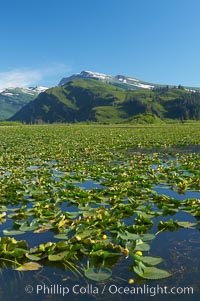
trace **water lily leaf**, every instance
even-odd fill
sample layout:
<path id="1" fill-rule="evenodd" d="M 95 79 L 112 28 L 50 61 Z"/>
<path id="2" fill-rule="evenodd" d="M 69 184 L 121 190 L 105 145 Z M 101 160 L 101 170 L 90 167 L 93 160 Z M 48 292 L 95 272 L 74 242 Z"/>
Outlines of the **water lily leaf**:
<path id="1" fill-rule="evenodd" d="M 140 256 L 139 259 L 144 263 L 148 265 L 153 266 L 158 264 L 162 262 L 164 260 L 160 257 L 144 256 Z"/>
<path id="2" fill-rule="evenodd" d="M 149 244 L 145 243 L 140 243 L 142 244 L 137 244 L 134 250 L 135 251 L 149 251 L 150 249 L 150 248 Z"/>
<path id="3" fill-rule="evenodd" d="M 154 234 L 149 233 L 141 235 L 141 239 L 144 241 L 146 241 L 153 240 L 156 236 Z"/>
<path id="4" fill-rule="evenodd" d="M 100 269 L 94 268 L 89 268 L 84 271 L 85 276 L 89 279 L 96 281 L 103 281 L 110 278 L 112 274 L 112 273 L 111 269 L 107 268 L 98 268 Z"/>
<path id="5" fill-rule="evenodd" d="M 90 236 L 92 232 L 92 230 L 86 230 L 82 232 L 79 231 L 77 232 L 78 236 L 79 236 L 83 239 Z"/>
<path id="6" fill-rule="evenodd" d="M 62 240 L 60 241 L 56 244 L 57 249 L 60 250 L 66 250 L 66 249 L 68 246 L 67 242 Z"/>
<path id="7" fill-rule="evenodd" d="M 3 230 L 3 234 L 6 236 L 20 235 L 25 233 L 25 232 L 17 230 L 5 230 L 7 229 Z"/>
<path id="8" fill-rule="evenodd" d="M 127 249 L 130 251 L 134 251 L 135 250 L 136 242 L 134 241 L 128 241 L 126 244 Z"/>
<path id="9" fill-rule="evenodd" d="M 148 219 L 154 217 L 154 214 L 148 214 L 144 212 L 140 211 L 135 211 L 135 214 L 136 212 L 139 216 L 145 218 L 143 219 Z"/>
<path id="10" fill-rule="evenodd" d="M 137 266 L 134 267 L 134 272 L 140 276 L 141 277 L 145 279 L 149 279 L 153 280 L 165 278 L 172 276 L 172 274 L 165 270 L 154 267 L 145 267 L 141 268 Z"/>
<path id="11" fill-rule="evenodd" d="M 29 271 L 38 270 L 42 268 L 43 267 L 39 264 L 35 262 L 27 262 L 29 263 L 25 263 L 19 267 L 14 270 L 21 271 Z"/>
<path id="12" fill-rule="evenodd" d="M 54 238 L 58 239 L 67 240 L 70 238 L 64 233 L 62 233 L 60 234 L 54 235 Z"/>
<path id="13" fill-rule="evenodd" d="M 89 211 L 83 211 L 81 212 L 83 216 L 83 217 L 87 218 L 88 217 L 95 216 L 96 215 L 96 211 L 95 210 L 91 210 Z"/>
<path id="14" fill-rule="evenodd" d="M 10 256 L 11 255 L 16 258 L 18 258 L 24 256 L 27 252 L 27 250 L 25 249 L 19 248 L 15 248 L 14 251 L 10 252 Z"/>
<path id="15" fill-rule="evenodd" d="M 0 208 L 0 212 L 4 212 L 3 211 L 5 212 L 9 209 L 5 206 L 1 206 Z"/>
<path id="16" fill-rule="evenodd" d="M 122 233 L 118 233 L 117 237 L 118 237 L 124 240 L 135 240 L 139 239 L 140 236 L 136 234 L 130 233 L 126 231 L 127 232 Z"/>
<path id="17" fill-rule="evenodd" d="M 61 252 L 57 254 L 52 254 L 48 255 L 49 262 L 50 261 L 60 261 L 64 259 L 68 254 L 70 252 L 67 251 L 63 251 L 65 252 Z"/>
<path id="18" fill-rule="evenodd" d="M 179 221 L 177 222 L 180 227 L 187 228 L 194 228 L 192 227 L 196 226 L 197 223 L 195 223 L 184 221 Z"/>
<path id="19" fill-rule="evenodd" d="M 74 219 L 79 215 L 79 212 L 67 212 L 66 214 L 69 218 Z"/>
<path id="20" fill-rule="evenodd" d="M 34 261 L 38 261 L 42 259 L 41 258 L 37 256 L 32 254 L 27 253 L 25 254 L 27 258 Z"/>
<path id="21" fill-rule="evenodd" d="M 6 216 L 6 212 L 2 212 L 0 215 L 0 218 L 2 218 Z"/>
<path id="22" fill-rule="evenodd" d="M 19 229 L 24 232 L 36 230 L 39 226 L 40 225 L 36 222 L 31 222 L 30 224 L 27 222 L 26 222 L 22 224 Z"/>

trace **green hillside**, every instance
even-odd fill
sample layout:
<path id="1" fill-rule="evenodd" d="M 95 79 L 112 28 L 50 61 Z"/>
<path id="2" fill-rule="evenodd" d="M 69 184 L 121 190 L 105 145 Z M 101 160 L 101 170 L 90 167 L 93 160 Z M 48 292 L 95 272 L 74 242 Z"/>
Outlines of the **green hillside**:
<path id="1" fill-rule="evenodd" d="M 1 93 L 0 94 L 0 120 L 4 120 L 10 117 L 18 111 L 25 105 L 29 102 L 33 100 L 39 94 L 37 93 L 32 92 L 30 93 L 26 93 L 26 91 L 22 89 L 18 88 L 13 88 L 15 89 L 7 89 Z"/>
<path id="2" fill-rule="evenodd" d="M 107 84 L 97 80 L 89 79 L 78 79 L 69 82 L 62 86 L 51 88 L 40 94 L 37 98 L 26 105 L 8 120 L 19 121 L 29 123 L 80 122 L 88 121 L 108 123 L 129 122 L 137 122 L 141 120 L 145 122 L 158 122 L 166 119 L 171 119 L 188 120 L 186 119 L 200 120 L 200 93 L 188 91 L 182 87 L 157 87 L 153 89 L 125 90 L 119 87 Z"/>

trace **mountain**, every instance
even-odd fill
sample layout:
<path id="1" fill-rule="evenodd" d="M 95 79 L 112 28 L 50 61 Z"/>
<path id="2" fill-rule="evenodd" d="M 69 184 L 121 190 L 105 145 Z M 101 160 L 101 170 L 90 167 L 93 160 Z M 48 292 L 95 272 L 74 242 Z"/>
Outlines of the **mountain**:
<path id="1" fill-rule="evenodd" d="M 19 110 L 25 105 L 37 97 L 39 93 L 40 93 L 46 90 L 48 88 L 42 87 L 31 87 L 29 88 L 11 88 L 1 89 L 0 92 L 0 120 L 4 120 L 10 117 Z"/>
<path id="2" fill-rule="evenodd" d="M 59 84 L 59 86 L 61 86 L 73 80 L 80 79 L 93 79 L 98 80 L 105 83 L 120 87 L 126 89 L 134 89 L 132 90 L 144 88 L 145 89 L 151 89 L 155 87 L 155 85 L 133 78 L 122 75 L 111 76 L 106 74 L 89 71 L 82 71 L 82 72 L 62 79 Z"/>
<path id="3" fill-rule="evenodd" d="M 181 86 L 177 87 L 173 87 L 156 85 L 152 87 L 139 87 L 136 79 L 137 89 L 130 89 L 124 88 L 108 83 L 109 76 L 96 73 L 88 74 L 88 71 L 80 76 L 85 74 L 83 78 L 78 75 L 65 79 L 66 83 L 62 80 L 59 86 L 51 88 L 39 94 L 37 98 L 27 104 L 8 120 L 19 121 L 26 123 L 44 123 L 65 122 L 69 123 L 74 122 L 83 122 L 88 121 L 106 123 L 137 122 L 159 122 L 165 119 L 177 119 L 184 120 L 191 119 L 200 120 L 200 93 L 191 91 Z"/>
<path id="4" fill-rule="evenodd" d="M 62 86 L 69 82 L 73 80 L 80 79 L 91 79 L 98 80 L 105 83 L 119 87 L 120 87 L 127 90 L 152 89 L 166 86 L 166 85 L 159 84 L 146 82 L 142 80 L 130 77 L 131 76 L 119 75 L 113 76 L 101 73 L 89 71 L 83 71 L 81 72 L 68 77 L 65 77 L 60 81 L 59 86 Z M 185 89 L 193 92 L 198 91 L 200 92 L 200 87 L 192 87 L 187 86 Z M 169 85 L 167 85 L 171 88 L 175 86 Z"/>

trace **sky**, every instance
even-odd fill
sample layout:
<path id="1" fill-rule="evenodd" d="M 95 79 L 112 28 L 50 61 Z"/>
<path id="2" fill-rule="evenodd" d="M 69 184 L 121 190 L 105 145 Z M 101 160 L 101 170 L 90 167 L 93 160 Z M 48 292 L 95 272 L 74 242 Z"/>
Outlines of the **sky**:
<path id="1" fill-rule="evenodd" d="M 153 83 L 195 86 L 200 86 L 200 0 L 194 0 L 54 0 L 1 0 L 0 7 L 0 88 L 19 86 L 33 86 L 40 85 L 49 87 L 57 85 L 62 78 L 86 70 L 114 75 L 120 74 L 129 76 Z"/>

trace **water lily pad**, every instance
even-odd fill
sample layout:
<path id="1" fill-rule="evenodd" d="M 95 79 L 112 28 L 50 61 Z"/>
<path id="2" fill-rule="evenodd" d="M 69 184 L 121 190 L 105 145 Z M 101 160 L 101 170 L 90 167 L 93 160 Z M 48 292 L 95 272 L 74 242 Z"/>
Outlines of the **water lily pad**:
<path id="1" fill-rule="evenodd" d="M 23 223 L 20 227 L 19 229 L 23 232 L 31 231 L 36 230 L 39 226 L 38 222 L 34 221 L 29 224 L 28 222 Z"/>
<path id="2" fill-rule="evenodd" d="M 141 277 L 145 279 L 149 279 L 153 280 L 166 278 L 172 276 L 172 274 L 165 270 L 154 267 L 145 267 L 141 268 L 137 266 L 134 268 L 135 273 L 139 275 Z"/>
<path id="3" fill-rule="evenodd" d="M 26 257 L 31 260 L 36 261 L 42 260 L 41 259 L 41 258 L 37 256 L 32 254 L 26 253 Z"/>
<path id="4" fill-rule="evenodd" d="M 153 240 L 155 237 L 155 235 L 150 233 L 145 234 L 141 235 L 142 240 L 146 241 Z"/>
<path id="5" fill-rule="evenodd" d="M 96 281 L 103 281 L 110 278 L 112 274 L 112 271 L 108 268 L 89 268 L 84 271 L 85 276 L 89 279 Z"/>
<path id="6" fill-rule="evenodd" d="M 0 215 L 0 219 L 6 216 L 6 212 L 2 212 Z"/>
<path id="7" fill-rule="evenodd" d="M 21 271 L 29 271 L 38 270 L 42 268 L 43 267 L 39 264 L 35 262 L 27 262 L 29 263 L 25 263 L 19 267 L 14 270 Z"/>
<path id="8" fill-rule="evenodd" d="M 50 261 L 60 261 L 64 259 L 68 254 L 70 252 L 67 251 L 63 251 L 65 252 L 61 252 L 57 254 L 52 254 L 48 255 L 49 262 Z"/>
<path id="9" fill-rule="evenodd" d="M 149 251 L 150 249 L 150 245 L 146 243 L 139 243 L 141 244 L 137 244 L 134 250 L 135 251 Z"/>
<path id="10" fill-rule="evenodd" d="M 148 265 L 153 266 L 158 264 L 162 262 L 164 260 L 160 257 L 144 256 L 140 256 L 139 259 L 144 263 Z"/>
<path id="11" fill-rule="evenodd" d="M 69 238 L 65 233 L 61 233 L 53 236 L 55 237 L 53 238 L 64 240 L 68 240 Z"/>
<path id="12" fill-rule="evenodd" d="M 9 255 L 10 255 L 14 257 L 15 258 L 19 258 L 24 256 L 27 252 L 27 250 L 25 249 L 20 248 L 16 248 L 11 252 L 7 252 L 4 254 Z"/>
<path id="13" fill-rule="evenodd" d="M 194 228 L 194 225 L 195 227 L 197 223 L 195 223 L 184 221 L 179 221 L 177 222 L 180 227 L 187 228 Z"/>
<path id="14" fill-rule="evenodd" d="M 140 236 L 136 234 L 130 233 L 126 231 L 125 233 L 118 233 L 118 237 L 124 240 L 137 240 Z"/>
<path id="15" fill-rule="evenodd" d="M 24 234 L 25 232 L 17 230 L 5 230 L 7 229 L 3 230 L 3 234 L 6 236 L 12 236 Z"/>

